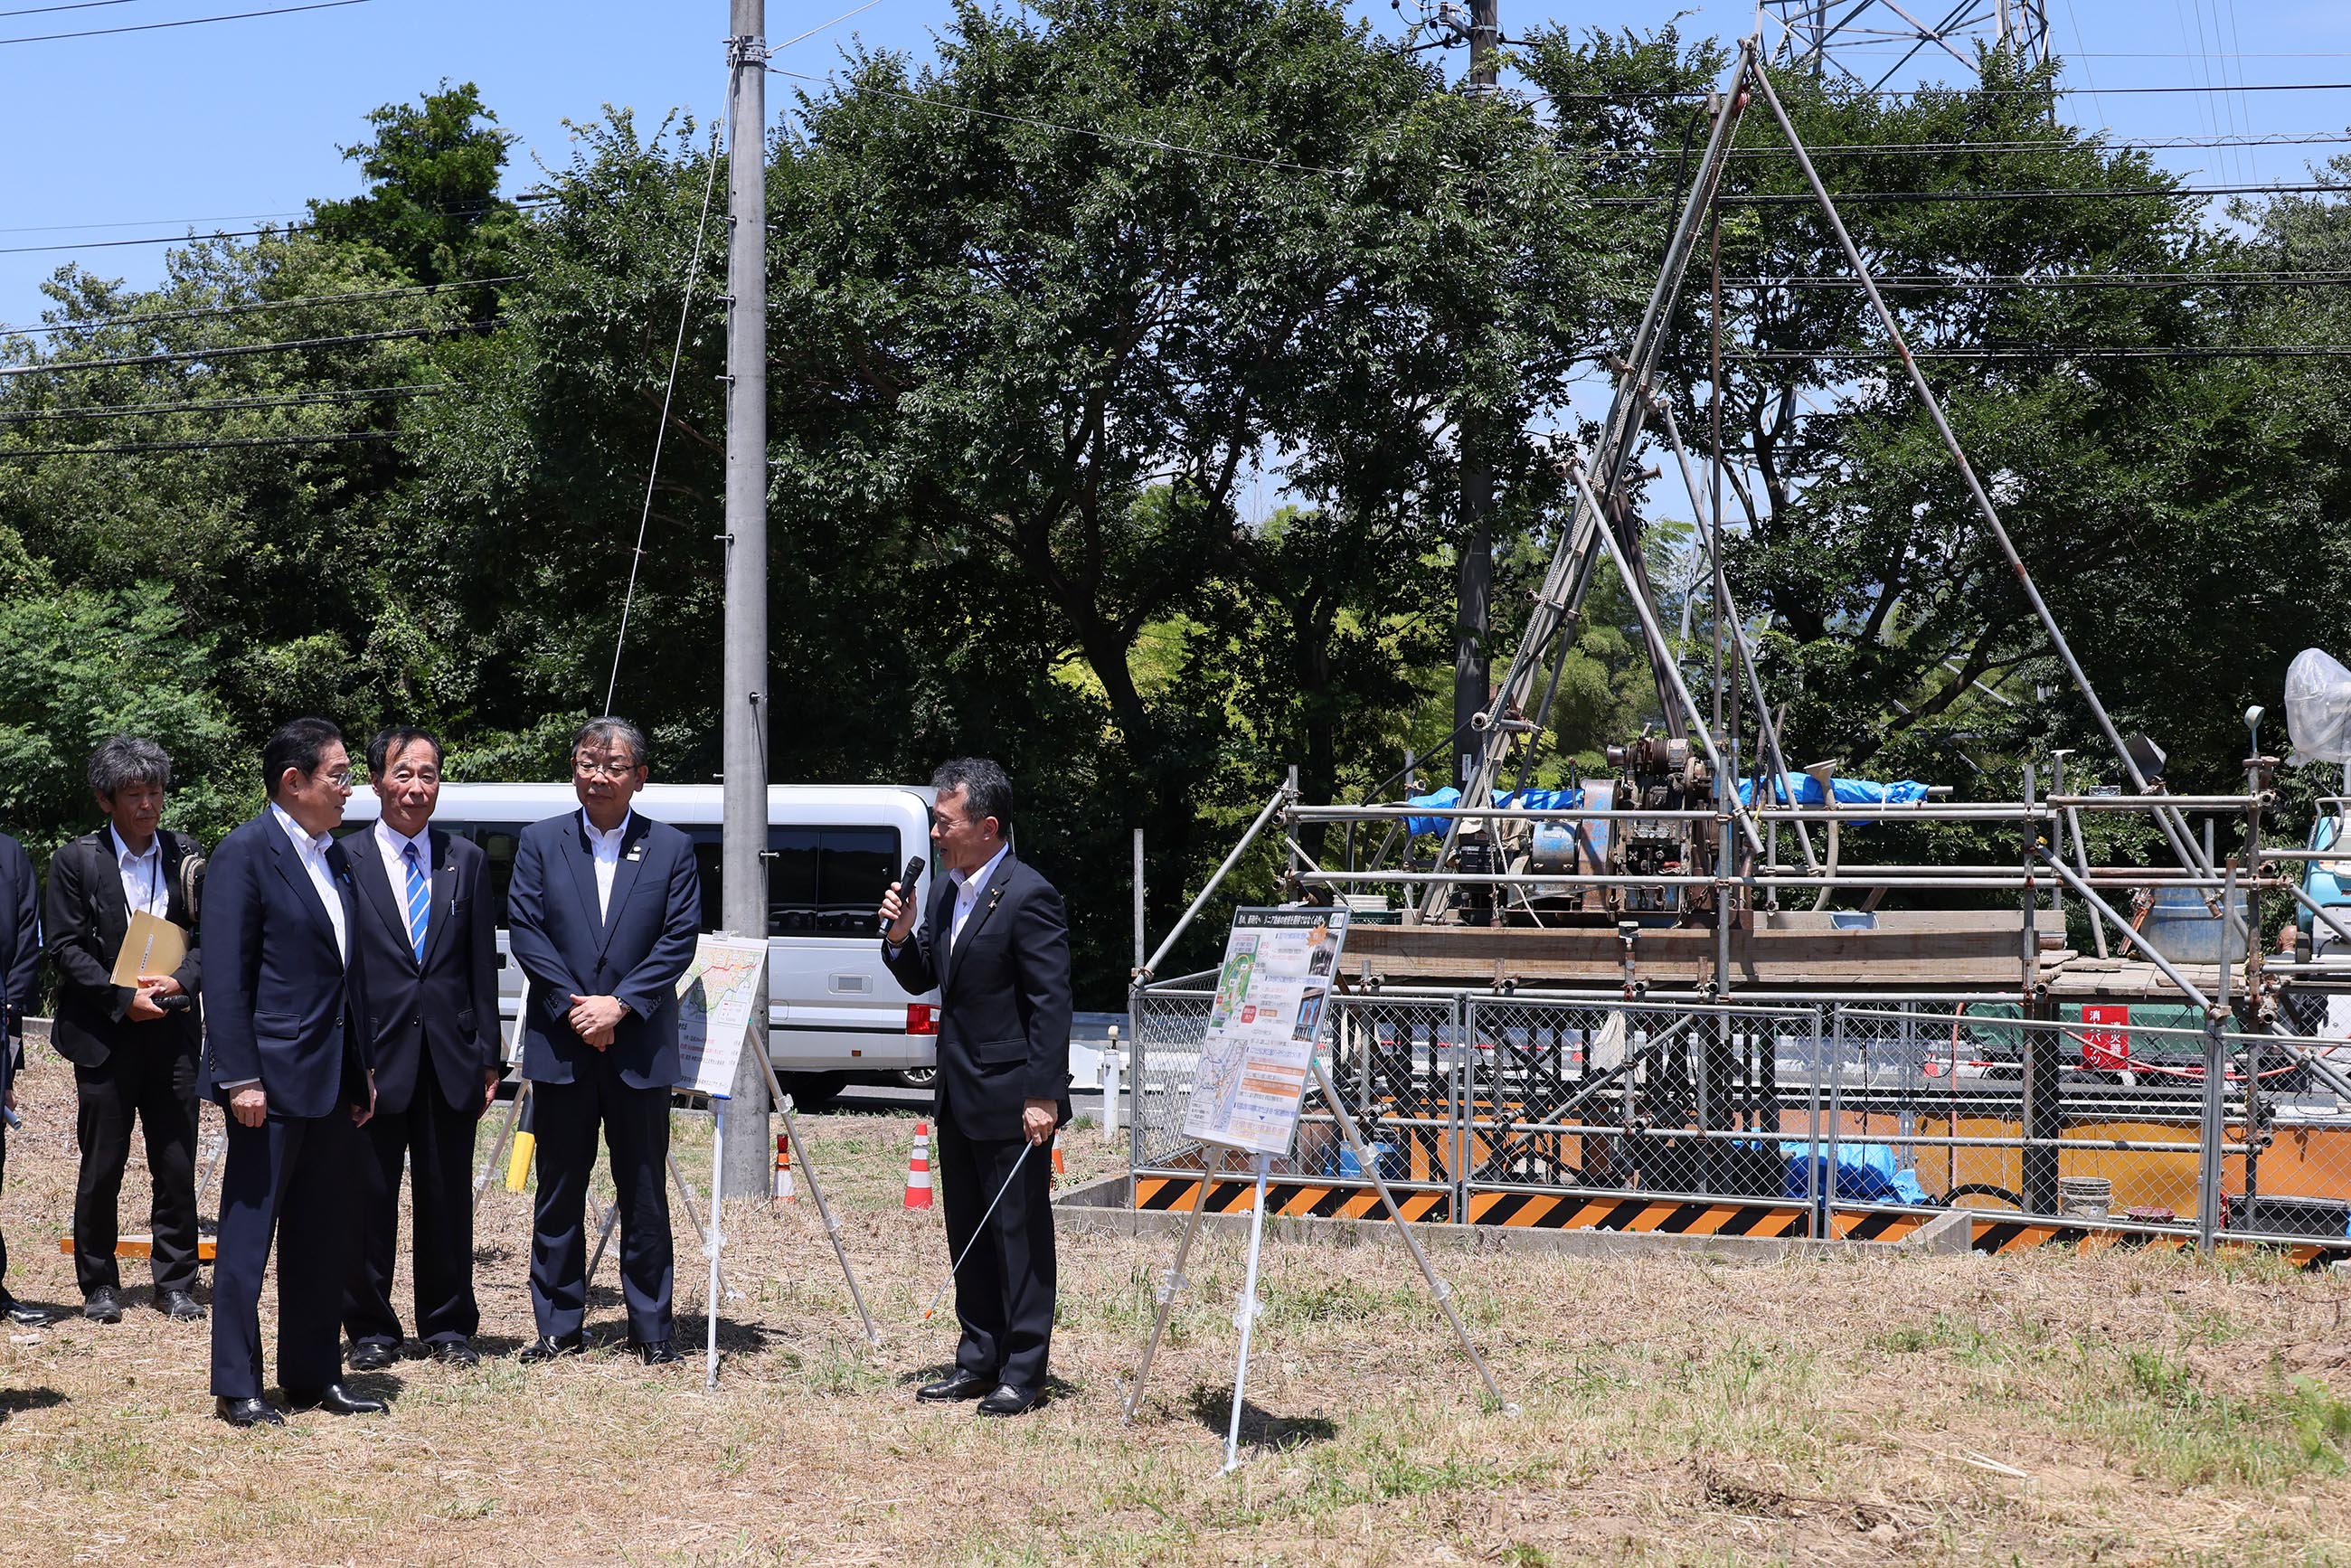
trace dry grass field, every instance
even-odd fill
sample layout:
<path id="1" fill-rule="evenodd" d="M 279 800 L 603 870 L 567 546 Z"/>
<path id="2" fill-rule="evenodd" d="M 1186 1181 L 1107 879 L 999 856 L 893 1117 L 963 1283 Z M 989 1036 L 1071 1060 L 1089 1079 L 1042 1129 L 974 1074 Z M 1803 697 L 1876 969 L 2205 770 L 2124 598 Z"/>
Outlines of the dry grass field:
<path id="1" fill-rule="evenodd" d="M 1237 1476 L 1219 1475 L 1241 1252 L 1229 1237 L 1207 1240 L 1136 1425 L 1118 1417 L 1168 1243 L 1066 1239 L 1054 1403 L 1009 1423 L 914 1404 L 910 1385 L 942 1364 L 947 1332 L 919 1316 L 946 1268 L 936 1218 L 898 1209 L 908 1120 L 828 1115 L 807 1123 L 886 1343 L 867 1353 L 810 1206 L 728 1213 L 730 1276 L 747 1297 L 723 1310 L 721 1385 L 705 1393 L 698 1363 L 652 1371 L 613 1352 L 535 1371 L 511 1359 L 528 1334 L 526 1198 L 495 1190 L 481 1210 L 479 1276 L 491 1361 L 462 1374 L 423 1362 L 354 1381 L 393 1399 L 385 1418 L 297 1417 L 284 1430 L 237 1433 L 209 1418 L 203 1325 L 174 1325 L 148 1309 L 142 1262 L 125 1271 L 133 1311 L 115 1328 L 70 1320 L 0 1345 L 0 1563 L 2277 1563 L 2351 1562 L 2351 1280 L 2245 1259 L 2212 1266 L 2157 1255 L 1832 1258 L 1758 1266 L 1664 1258 L 1625 1264 L 1476 1254 L 1440 1259 L 1520 1414 L 1489 1410 L 1397 1250 L 1274 1246 L 1245 1421 L 1254 1457 Z M 0 1203 L 18 1294 L 63 1305 L 76 1294 L 56 1241 L 69 1214 L 71 1087 L 64 1067 L 37 1046 Z M 699 1253 L 680 1216 L 680 1334 L 702 1331 Z M 1073 1175 L 1111 1169 L 1109 1147 L 1092 1133 L 1071 1137 Z M 706 1171 L 707 1121 L 680 1116 L 678 1148 Z M 621 1332 L 611 1289 L 593 1300 L 590 1330 Z"/>

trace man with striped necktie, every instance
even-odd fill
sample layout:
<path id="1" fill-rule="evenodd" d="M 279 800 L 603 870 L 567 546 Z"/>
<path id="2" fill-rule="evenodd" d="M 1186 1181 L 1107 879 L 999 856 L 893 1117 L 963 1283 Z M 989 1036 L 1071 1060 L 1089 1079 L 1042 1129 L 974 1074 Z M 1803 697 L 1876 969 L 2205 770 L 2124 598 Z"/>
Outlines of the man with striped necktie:
<path id="1" fill-rule="evenodd" d="M 353 964 L 362 969 L 376 1076 L 377 1113 L 363 1130 L 372 1158 L 361 1159 L 360 1238 L 344 1294 L 343 1322 L 352 1343 L 346 1361 L 352 1370 L 381 1369 L 401 1354 L 402 1330 L 392 1300 L 402 1159 L 413 1185 L 414 1328 L 425 1353 L 453 1365 L 473 1366 L 479 1314 L 473 1286 L 471 1170 L 476 1124 L 502 1077 L 494 912 L 485 898 L 485 853 L 475 843 L 430 827 L 441 781 L 442 748 L 436 737 L 422 729 L 396 726 L 374 737 L 367 760 L 381 813 L 364 841 L 349 846 L 360 911 L 352 943 Z"/>

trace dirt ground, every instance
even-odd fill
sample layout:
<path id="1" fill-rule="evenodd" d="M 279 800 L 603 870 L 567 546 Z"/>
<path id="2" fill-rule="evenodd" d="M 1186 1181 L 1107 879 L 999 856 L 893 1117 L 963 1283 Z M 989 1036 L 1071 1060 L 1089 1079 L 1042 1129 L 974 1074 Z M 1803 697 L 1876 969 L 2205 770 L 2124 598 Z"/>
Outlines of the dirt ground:
<path id="1" fill-rule="evenodd" d="M 867 1352 L 812 1206 L 730 1205 L 721 1381 L 705 1392 L 700 1362 L 651 1371 L 616 1352 L 528 1370 L 528 1197 L 494 1188 L 480 1208 L 478 1276 L 489 1361 L 465 1373 L 419 1361 L 352 1381 L 393 1401 L 387 1417 L 297 1416 L 281 1431 L 236 1432 L 210 1418 L 205 1330 L 151 1312 L 142 1261 L 129 1266 L 126 1321 L 7 1332 L 0 1365 L 0 1563 L 2351 1563 L 2351 1279 L 2245 1259 L 2208 1265 L 2169 1255 L 1830 1258 L 1767 1265 L 1439 1255 L 1460 1306 L 1520 1411 L 1489 1408 L 1401 1252 L 1386 1248 L 1269 1247 L 1240 1472 L 1220 1475 L 1242 1258 L 1236 1240 L 1212 1237 L 1196 1259 L 1138 1422 L 1119 1419 L 1170 1243 L 1065 1236 L 1052 1404 L 1008 1423 L 913 1402 L 912 1385 L 945 1364 L 949 1318 L 920 1319 L 946 1269 L 937 1217 L 899 1208 L 912 1118 L 834 1115 L 805 1123 L 884 1343 Z M 58 1306 L 78 1301 L 57 1237 L 68 1228 L 73 1167 L 69 1071 L 37 1045 L 0 1201 L 16 1293 Z M 698 1339 L 705 1322 L 700 1245 L 679 1213 L 679 1334 Z M 1116 1169 L 1118 1152 L 1092 1131 L 1069 1136 L 1072 1179 Z M 706 1180 L 708 1120 L 680 1113 L 675 1147 Z M 590 1333 L 622 1333 L 610 1266 L 591 1301 Z M 125 1229 L 143 1228 L 143 1173 L 133 1160 Z"/>

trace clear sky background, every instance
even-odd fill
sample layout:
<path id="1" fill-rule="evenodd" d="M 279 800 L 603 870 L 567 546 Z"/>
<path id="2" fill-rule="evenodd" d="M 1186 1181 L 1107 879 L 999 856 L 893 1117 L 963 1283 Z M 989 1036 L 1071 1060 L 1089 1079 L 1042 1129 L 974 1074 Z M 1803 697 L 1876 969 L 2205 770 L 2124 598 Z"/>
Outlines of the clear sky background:
<path id="1" fill-rule="evenodd" d="M 674 109 L 706 117 L 723 101 L 725 0 L 372 0 L 290 14 L 69 39 L 38 36 L 142 26 L 298 4 L 288 0 L 0 0 L 0 323 L 32 322 L 44 306 L 37 284 L 68 260 L 141 284 L 161 277 L 164 246 L 99 243 L 243 227 L 301 215 L 307 199 L 352 193 L 358 173 L 337 149 L 365 137 L 367 111 L 448 81 L 475 80 L 504 125 L 520 135 L 508 183 L 517 190 L 568 156 L 564 120 L 595 119 L 606 103 L 633 108 L 646 126 Z M 2346 134 L 2351 91 L 2241 92 L 2216 89 L 2254 84 L 2351 82 L 2351 0 L 2050 0 L 2052 29 L 2072 87 L 2102 89 L 2072 99 L 2074 119 L 2128 139 Z M 820 27 L 775 63 L 813 74 L 837 68 L 848 41 L 925 53 L 953 13 L 942 0 L 884 0 L 838 26 L 824 26 L 856 0 L 770 1 L 768 29 L 776 43 Z M 1683 0 L 1602 0 L 1583 9 L 1500 0 L 1506 34 L 1554 20 L 1600 27 L 1648 27 L 1681 11 L 1686 33 L 1735 36 L 1753 28 L 1753 5 Z M 2165 150 L 2158 159 L 2199 184 L 2303 179 L 2305 164 L 2346 149 L 2339 143 Z M 771 78 L 770 110 L 789 110 L 792 82 Z M 2215 90 L 2130 96 L 2111 89 L 2182 85 Z M 1404 22 L 1383 3 L 1362 12 L 1385 31 Z M 1923 55 L 1908 79 L 1948 74 Z"/>

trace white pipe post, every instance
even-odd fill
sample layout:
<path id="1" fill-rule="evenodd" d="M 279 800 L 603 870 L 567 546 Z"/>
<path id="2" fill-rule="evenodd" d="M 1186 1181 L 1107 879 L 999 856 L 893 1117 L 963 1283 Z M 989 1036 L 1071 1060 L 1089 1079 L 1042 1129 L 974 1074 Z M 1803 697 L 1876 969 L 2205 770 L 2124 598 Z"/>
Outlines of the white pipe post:
<path id="1" fill-rule="evenodd" d="M 1271 1158 L 1260 1153 L 1256 1158 L 1257 1165 L 1249 1248 L 1244 1281 L 1235 1317 L 1240 1334 L 1228 1429 L 1224 1473 L 1229 1473 L 1239 1468 L 1238 1445 L 1248 1364 L 1255 1322 L 1261 1309 L 1257 1294 L 1263 1234 L 1264 1214 Z"/>
<path id="2" fill-rule="evenodd" d="M 724 1169 L 726 1110 L 725 1097 L 713 1095 L 713 1121 L 712 1173 L 713 1192 L 710 1221 L 705 1231 L 704 1251 L 709 1264 L 705 1302 L 706 1335 L 705 1387 L 716 1388 L 718 1374 L 718 1315 L 722 1289 L 719 1261 L 723 1241 L 720 1225 L 721 1189 Z"/>

